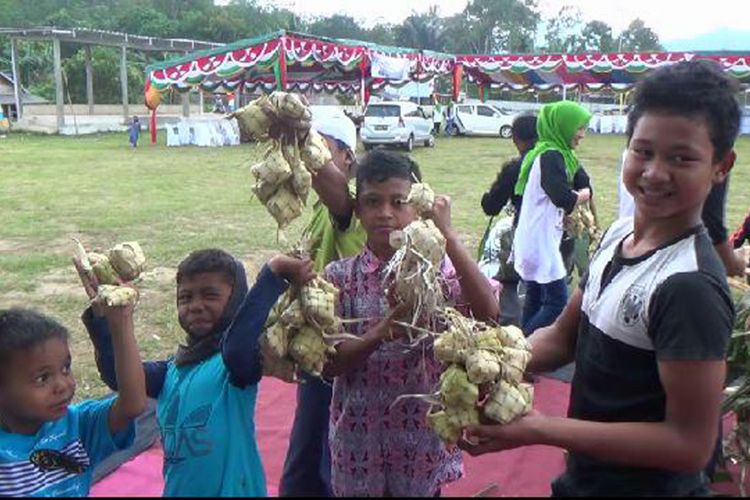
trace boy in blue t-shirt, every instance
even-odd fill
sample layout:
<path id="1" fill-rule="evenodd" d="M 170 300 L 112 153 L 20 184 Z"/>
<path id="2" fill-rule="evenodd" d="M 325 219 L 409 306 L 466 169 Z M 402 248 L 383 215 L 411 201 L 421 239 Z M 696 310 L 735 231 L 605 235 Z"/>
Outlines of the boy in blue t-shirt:
<path id="1" fill-rule="evenodd" d="M 712 61 L 695 59 L 654 70 L 636 89 L 628 126 L 629 152 L 624 168 L 624 184 L 635 200 L 635 217 L 618 220 L 609 228 L 592 260 L 588 273 L 556 322 L 535 332 L 530 339 L 533 357 L 527 368 L 531 371 L 549 371 L 576 360 L 568 418 L 530 414 L 506 426 L 469 426 L 462 448 L 474 455 L 534 444 L 553 445 L 570 450 L 565 472 L 551 484 L 555 496 L 692 496 L 709 494 L 704 470 L 715 448 L 726 369 L 726 354 L 733 321 L 733 305 L 722 264 L 701 221 L 702 208 L 713 186 L 724 181 L 733 165 L 740 115 L 736 98 L 737 84 Z"/>
<path id="2" fill-rule="evenodd" d="M 112 307 L 101 305 L 113 335 L 116 361 L 115 368 L 117 376 L 122 381 L 119 395 L 102 401 L 86 401 L 70 406 L 77 385 L 72 372 L 67 330 L 53 319 L 30 310 L 15 308 L 0 311 L 0 496 L 32 496 L 37 497 L 88 496 L 94 467 L 110 455 L 132 444 L 135 431 L 134 420 L 145 408 L 144 373 L 133 333 L 132 306 Z"/>
<path id="3" fill-rule="evenodd" d="M 274 256 L 261 270 L 252 289 L 249 292 L 243 264 L 223 250 L 209 249 L 192 252 L 178 267 L 176 300 L 179 324 L 187 334 L 187 344 L 179 346 L 175 356 L 169 360 L 144 363 L 147 396 L 157 399 L 157 416 L 164 453 L 164 496 L 266 496 L 265 477 L 255 435 L 254 416 L 258 384 L 263 376 L 258 340 L 270 310 L 291 282 L 302 284 L 315 277 L 312 262 L 281 255 Z M 95 311 L 88 309 L 82 317 L 96 349 L 98 367 L 103 381 L 115 391 L 120 382 L 113 370 L 113 361 L 107 325 L 98 318 Z M 82 273 L 82 279 L 89 295 L 94 293 L 95 284 L 89 283 Z"/>

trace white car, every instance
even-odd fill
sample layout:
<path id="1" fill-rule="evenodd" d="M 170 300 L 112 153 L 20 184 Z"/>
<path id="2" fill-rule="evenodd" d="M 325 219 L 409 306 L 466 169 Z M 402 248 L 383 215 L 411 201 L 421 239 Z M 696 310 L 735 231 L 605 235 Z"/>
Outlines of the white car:
<path id="1" fill-rule="evenodd" d="M 499 136 L 503 138 L 510 138 L 512 134 L 512 125 L 515 115 L 506 111 L 497 108 L 488 104 L 459 104 L 455 106 L 455 127 L 450 128 L 450 132 L 465 135 Z M 449 132 L 448 128 L 445 132 Z"/>
<path id="2" fill-rule="evenodd" d="M 434 146 L 433 125 L 432 118 L 427 116 L 422 108 L 411 102 L 392 101 L 369 104 L 365 112 L 364 119 L 360 132 L 360 137 L 366 151 L 377 145 L 398 145 L 403 147 L 408 151 L 412 151 L 415 144 L 421 143 L 429 147 Z"/>

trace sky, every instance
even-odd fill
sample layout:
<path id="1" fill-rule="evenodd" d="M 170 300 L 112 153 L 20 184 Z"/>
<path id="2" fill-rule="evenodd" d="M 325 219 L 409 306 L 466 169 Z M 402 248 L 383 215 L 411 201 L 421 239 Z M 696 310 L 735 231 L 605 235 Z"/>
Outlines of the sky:
<path id="1" fill-rule="evenodd" d="M 612 27 L 615 34 L 621 32 L 632 20 L 639 17 L 654 30 L 662 41 L 687 39 L 719 29 L 726 28 L 750 31 L 750 0 L 712 0 L 697 2 L 683 0 L 538 0 L 543 19 L 557 14 L 563 5 L 577 6 L 581 11 L 584 21 L 597 20 L 604 21 Z M 430 5 L 439 5 L 441 16 L 448 16 L 460 12 L 467 5 L 467 0 L 379 0 L 375 1 L 349 0 L 269 0 L 269 3 L 307 15 L 329 16 L 338 13 L 348 15 L 368 26 L 381 22 L 400 23 L 413 11 L 426 12 Z"/>

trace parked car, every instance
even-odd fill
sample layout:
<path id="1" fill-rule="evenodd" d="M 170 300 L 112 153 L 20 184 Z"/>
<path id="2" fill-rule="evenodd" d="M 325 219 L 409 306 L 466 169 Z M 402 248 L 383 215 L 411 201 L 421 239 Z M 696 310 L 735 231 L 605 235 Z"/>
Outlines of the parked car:
<path id="1" fill-rule="evenodd" d="M 360 132 L 360 137 L 366 151 L 377 145 L 397 145 L 403 147 L 408 151 L 412 151 L 415 144 L 421 143 L 429 147 L 434 146 L 433 125 L 432 119 L 426 115 L 423 109 L 414 103 L 406 101 L 389 101 L 369 104 L 365 112 L 364 119 Z"/>
<path id="2" fill-rule="evenodd" d="M 495 136 L 499 136 L 503 138 L 510 138 L 512 134 L 512 125 L 515 115 L 506 111 L 487 104 L 459 104 L 455 106 L 455 126 L 445 131 L 450 134 Z"/>

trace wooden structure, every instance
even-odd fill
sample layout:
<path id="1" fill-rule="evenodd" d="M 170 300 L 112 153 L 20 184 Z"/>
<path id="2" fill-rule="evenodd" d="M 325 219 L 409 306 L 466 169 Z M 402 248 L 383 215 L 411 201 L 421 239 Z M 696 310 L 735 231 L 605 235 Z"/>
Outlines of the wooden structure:
<path id="1" fill-rule="evenodd" d="M 125 121 L 129 116 L 129 103 L 127 73 L 127 50 L 171 52 L 184 54 L 200 50 L 216 48 L 224 44 L 184 39 L 166 39 L 115 32 L 77 28 L 71 29 L 60 29 L 52 27 L 42 28 L 0 28 L 0 36 L 10 37 L 11 49 L 12 79 L 14 83 L 15 101 L 18 119 L 23 116 L 23 100 L 18 63 L 17 41 L 21 40 L 52 41 L 53 47 L 56 115 L 58 130 L 64 125 L 64 92 L 61 53 L 61 43 L 72 43 L 85 45 L 86 89 L 89 112 L 93 113 L 94 106 L 93 77 L 91 54 L 91 46 L 107 46 L 120 48 L 120 75 L 122 94 L 122 110 Z M 187 105 L 187 98 L 183 98 L 183 102 Z"/>

